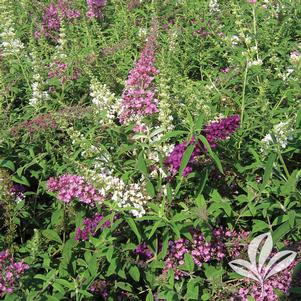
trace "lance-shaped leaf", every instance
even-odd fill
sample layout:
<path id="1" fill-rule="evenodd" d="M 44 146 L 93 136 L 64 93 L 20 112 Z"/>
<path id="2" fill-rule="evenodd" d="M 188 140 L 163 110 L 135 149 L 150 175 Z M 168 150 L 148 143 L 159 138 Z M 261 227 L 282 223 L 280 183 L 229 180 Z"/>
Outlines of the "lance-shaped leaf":
<path id="1" fill-rule="evenodd" d="M 268 264 L 265 270 L 266 271 L 265 274 L 268 273 L 267 276 L 264 277 L 265 280 L 277 273 L 287 268 L 294 260 L 297 254 L 296 252 L 292 251 L 282 251 L 273 256 L 273 257 Z"/>
<path id="2" fill-rule="evenodd" d="M 252 279 L 256 281 L 261 282 L 261 277 L 257 271 L 256 266 L 254 266 L 249 262 L 245 260 L 241 259 L 237 259 L 230 262 L 229 263 L 229 264 L 233 270 L 237 273 L 241 275 Z"/>
<path id="3" fill-rule="evenodd" d="M 270 233 L 265 233 L 254 238 L 249 245 L 248 250 L 248 254 L 250 261 L 252 265 L 253 266 L 257 268 L 257 263 L 256 261 L 257 253 L 259 253 L 259 247 L 265 238 L 266 240 L 260 252 L 261 262 L 261 264 L 263 264 L 270 254 L 272 250 L 271 245 L 272 247 L 272 238 Z M 259 268 L 258 271 L 260 271 Z"/>

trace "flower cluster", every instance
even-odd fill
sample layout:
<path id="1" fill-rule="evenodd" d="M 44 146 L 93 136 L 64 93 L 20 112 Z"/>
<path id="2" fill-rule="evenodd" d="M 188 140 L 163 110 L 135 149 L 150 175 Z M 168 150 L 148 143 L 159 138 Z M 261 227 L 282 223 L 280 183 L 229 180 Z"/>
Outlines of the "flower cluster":
<path id="1" fill-rule="evenodd" d="M 121 111 L 119 118 L 122 123 L 133 121 L 141 121 L 142 116 L 150 115 L 159 111 L 157 107 L 158 101 L 155 97 L 155 88 L 153 83 L 154 77 L 160 72 L 154 67 L 155 57 L 155 53 L 157 34 L 157 29 L 154 25 L 148 38 L 145 46 L 141 54 L 140 58 L 136 63 L 134 68 L 129 73 L 128 79 L 126 83 L 126 87 L 122 94 Z"/>
<path id="2" fill-rule="evenodd" d="M 144 242 L 140 244 L 135 248 L 134 253 L 135 255 L 139 255 L 140 258 L 146 260 L 147 260 L 153 257 L 153 254 L 145 242 Z"/>
<path id="3" fill-rule="evenodd" d="M 60 80 L 61 84 L 62 84 L 66 83 L 69 79 L 71 80 L 75 80 L 79 78 L 80 74 L 80 70 L 78 68 L 74 68 L 72 71 L 72 73 L 70 77 L 68 74 L 68 65 L 65 63 L 59 60 L 57 61 L 52 62 L 49 67 L 48 77 L 49 79 L 54 78 L 56 78 Z"/>
<path id="4" fill-rule="evenodd" d="M 209 144 L 212 148 L 216 148 L 218 142 L 229 138 L 231 134 L 235 132 L 239 126 L 240 121 L 240 117 L 237 115 L 233 115 L 225 118 L 220 118 L 206 125 L 202 133 L 206 138 Z M 206 149 L 199 141 L 195 141 L 194 136 L 188 144 L 185 140 L 179 144 L 177 144 L 164 162 L 166 166 L 168 166 L 170 173 L 174 176 L 179 170 L 184 153 L 189 145 L 194 144 L 195 147 L 191 156 L 188 163 L 183 172 L 183 176 L 186 176 L 193 171 L 193 165 L 195 158 L 201 154 L 202 146 L 206 151 Z"/>
<path id="5" fill-rule="evenodd" d="M 174 127 L 173 122 L 172 109 L 171 111 L 170 101 L 171 101 L 169 93 L 169 80 L 166 75 L 161 73 L 159 78 L 158 87 L 158 96 L 159 102 L 158 106 L 159 110 L 159 114 L 158 119 L 161 125 L 166 131 L 173 130 Z"/>
<path id="6" fill-rule="evenodd" d="M 10 12 L 8 1 L 1 1 L 0 6 L 0 15 L 1 19 L 0 28 L 0 46 L 1 54 L 4 56 L 18 55 L 24 47 L 24 45 L 16 35 L 15 30 L 13 24 L 14 24 L 12 14 L 11 10 Z"/>
<path id="7" fill-rule="evenodd" d="M 41 28 L 35 32 L 35 38 L 39 38 L 43 35 L 48 38 L 53 38 L 51 39 L 57 40 L 57 35 L 60 30 L 61 24 L 62 19 L 72 20 L 80 17 L 80 11 L 71 9 L 67 1 L 63 0 L 58 0 L 57 4 L 51 3 L 46 9 L 42 18 Z"/>
<path id="8" fill-rule="evenodd" d="M 301 55 L 300 51 L 296 50 L 295 50 L 291 52 L 290 55 L 290 59 L 293 64 L 297 64 L 301 59 Z"/>
<path id="9" fill-rule="evenodd" d="M 251 296 L 257 301 L 278 301 L 279 299 L 276 293 L 275 289 L 282 291 L 285 295 L 289 295 L 289 289 L 292 283 L 292 269 L 296 266 L 297 262 L 293 262 L 288 268 L 273 276 L 269 278 L 264 282 L 263 289 L 259 283 L 253 281 L 248 278 L 244 278 L 243 283 L 244 281 L 244 286 L 239 289 L 237 294 L 231 297 L 230 301 L 247 301 L 250 299 L 247 297 Z"/>
<path id="10" fill-rule="evenodd" d="M 100 18 L 103 16 L 102 11 L 102 10 L 105 6 L 107 3 L 107 1 L 105 0 L 87 0 L 87 2 L 88 8 L 87 17 L 91 19 L 94 18 Z"/>
<path id="11" fill-rule="evenodd" d="M 58 199 L 66 203 L 70 203 L 72 200 L 77 199 L 83 203 L 88 204 L 94 206 L 95 202 L 99 202 L 103 200 L 103 196 L 90 184 L 85 181 L 83 177 L 76 175 L 65 174 L 57 178 L 52 178 L 48 179 L 47 184 L 48 190 L 52 192 L 58 192 Z"/>
<path id="12" fill-rule="evenodd" d="M 13 184 L 9 191 L 11 195 L 15 200 L 17 202 L 19 202 L 25 199 L 24 191 L 25 193 L 25 187 L 19 184 Z"/>
<path id="13" fill-rule="evenodd" d="M 108 121 L 106 122 L 110 123 L 115 119 L 115 115 L 117 115 L 118 109 L 118 101 L 116 101 L 115 94 L 111 92 L 110 91 L 106 85 L 104 84 L 99 83 L 94 77 L 91 81 L 90 90 L 90 95 L 92 98 L 92 102 L 98 111 L 105 115 L 103 116 L 102 117 L 101 122 Z"/>
<path id="14" fill-rule="evenodd" d="M 165 165 L 169 167 L 169 170 L 172 175 L 176 175 L 180 167 L 181 163 L 184 153 L 188 146 L 194 143 L 195 147 L 187 165 L 183 171 L 182 175 L 185 176 L 192 172 L 193 168 L 192 165 L 195 158 L 197 156 L 201 153 L 201 151 L 198 143 L 196 143 L 194 138 L 193 137 L 189 143 L 185 141 L 179 144 L 177 144 L 164 162 Z"/>
<path id="15" fill-rule="evenodd" d="M 248 232 L 242 231 L 242 233 L 238 233 L 235 231 L 225 230 L 221 228 L 217 228 L 212 231 L 212 240 L 207 241 L 204 235 L 200 231 L 194 230 L 191 231 L 192 237 L 192 241 L 181 238 L 175 241 L 169 241 L 169 250 L 165 260 L 165 266 L 162 273 L 166 275 L 169 269 L 173 269 L 175 273 L 175 279 L 179 279 L 186 276 L 187 272 L 181 270 L 176 267 L 184 265 L 184 255 L 189 254 L 191 255 L 196 265 L 200 268 L 205 263 L 214 260 L 221 261 L 227 254 L 231 256 L 239 254 L 242 249 L 241 243 L 248 237 Z M 227 246 L 230 245 L 230 248 Z"/>
<path id="16" fill-rule="evenodd" d="M 116 203 L 119 208 L 123 208 L 128 209 L 131 214 L 136 217 L 140 217 L 144 215 L 146 211 L 144 207 L 151 198 L 146 191 L 145 184 L 142 178 L 138 183 L 131 183 L 127 184 L 120 178 L 114 175 L 111 168 L 106 167 L 104 162 L 99 162 L 99 166 L 96 174 L 95 171 L 88 170 L 89 177 L 92 181 L 96 187 L 98 187 L 102 195 L 104 195 L 106 199 L 110 199 Z"/>
<path id="17" fill-rule="evenodd" d="M 29 269 L 29 266 L 22 261 L 18 262 L 15 262 L 13 258 L 10 254 L 8 250 L 7 250 L 0 252 L 0 297 L 4 297 L 7 294 L 9 294 L 13 292 L 16 285 L 17 285 L 17 281 L 22 275 L 25 271 Z"/>
<path id="18" fill-rule="evenodd" d="M 75 240 L 79 241 L 80 240 L 84 241 L 88 240 L 89 236 L 95 236 L 97 232 L 97 228 L 98 226 L 102 221 L 105 217 L 102 215 L 98 213 L 97 213 L 91 218 L 85 218 L 83 222 L 84 226 L 82 230 L 79 226 L 76 230 Z M 103 223 L 99 229 L 102 230 L 107 227 L 111 227 L 111 223 L 109 219 Z M 115 215 L 114 220 L 115 220 L 119 217 Z"/>
<path id="19" fill-rule="evenodd" d="M 283 149 L 285 149 L 288 143 L 288 140 L 292 139 L 293 130 L 294 129 L 290 127 L 290 123 L 291 122 L 288 121 L 284 122 L 280 122 L 280 123 L 273 126 L 273 132 L 275 139 L 276 143 Z M 273 139 L 271 134 L 267 134 L 262 140 L 263 146 L 262 150 L 264 151 L 270 149 L 268 148 L 274 144 Z"/>
<path id="20" fill-rule="evenodd" d="M 45 83 L 41 75 L 41 62 L 38 62 L 37 57 L 35 53 L 31 53 L 32 62 L 33 76 L 34 81 L 32 84 L 32 96 L 30 100 L 29 98 L 29 104 L 33 106 L 36 106 L 40 104 L 44 101 L 49 99 L 49 95 L 48 92 L 43 90 Z"/>
<path id="21" fill-rule="evenodd" d="M 4 168 L 0 168 L 0 197 L 1 203 L 11 197 L 11 193 L 10 192 L 13 186 L 12 183 L 9 172 L 5 169 Z"/>
<path id="22" fill-rule="evenodd" d="M 106 301 L 109 294 L 108 285 L 107 281 L 98 279 L 98 280 L 93 281 L 93 282 L 89 288 L 89 291 L 92 293 L 99 295 Z"/>
<path id="23" fill-rule="evenodd" d="M 233 134 L 239 127 L 240 123 L 240 116 L 238 115 L 233 115 L 228 117 L 219 119 L 219 120 L 212 122 L 205 126 L 203 133 L 211 147 L 213 148 L 217 147 L 217 142 L 228 139 L 232 133 Z"/>
<path id="24" fill-rule="evenodd" d="M 38 115 L 40 116 L 34 118 L 20 123 L 11 129 L 11 133 L 14 135 L 18 135 L 20 131 L 21 132 L 25 130 L 31 135 L 35 133 L 40 132 L 46 131 L 50 129 L 54 129 L 57 128 L 57 124 L 53 117 L 52 118 L 51 114 L 45 113 L 45 114 Z"/>

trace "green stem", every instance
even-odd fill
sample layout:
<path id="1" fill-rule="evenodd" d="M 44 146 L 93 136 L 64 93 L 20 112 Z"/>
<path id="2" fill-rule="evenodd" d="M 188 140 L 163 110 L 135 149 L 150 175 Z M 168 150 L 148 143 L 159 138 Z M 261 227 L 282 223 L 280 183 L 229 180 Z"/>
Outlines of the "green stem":
<path id="1" fill-rule="evenodd" d="M 243 125 L 244 114 L 245 108 L 245 97 L 246 85 L 247 79 L 248 67 L 248 63 L 247 61 L 244 74 L 243 89 L 242 94 L 241 111 L 241 128 Z"/>

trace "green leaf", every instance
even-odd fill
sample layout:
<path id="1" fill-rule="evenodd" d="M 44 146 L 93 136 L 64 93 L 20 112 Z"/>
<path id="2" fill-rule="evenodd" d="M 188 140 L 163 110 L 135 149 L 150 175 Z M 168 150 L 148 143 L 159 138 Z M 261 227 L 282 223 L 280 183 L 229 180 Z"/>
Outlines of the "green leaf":
<path id="1" fill-rule="evenodd" d="M 139 231 L 135 222 L 132 218 L 130 218 L 126 219 L 126 220 L 129 225 L 131 229 L 135 234 L 140 244 L 141 240 L 141 236 L 140 231 Z"/>
<path id="2" fill-rule="evenodd" d="M 146 297 L 146 301 L 154 301 L 154 299 L 153 295 L 151 291 L 149 291 Z"/>
<path id="3" fill-rule="evenodd" d="M 13 172 L 15 171 L 15 164 L 11 161 L 6 159 L 2 159 L 4 160 L 1 160 L 0 165 L 0 167 L 8 168 L 9 169 Z"/>
<path id="4" fill-rule="evenodd" d="M 220 160 L 216 154 L 212 151 L 211 147 L 208 142 L 206 138 L 203 135 L 199 135 L 198 138 L 200 138 L 200 139 L 205 146 L 208 152 L 210 157 L 213 159 L 217 167 L 222 174 L 224 173 L 223 170 Z"/>
<path id="5" fill-rule="evenodd" d="M 16 183 L 24 185 L 30 187 L 30 183 L 29 182 L 25 176 L 14 175 L 13 177 L 12 175 L 12 181 L 16 182 Z"/>
<path id="6" fill-rule="evenodd" d="M 195 146 L 196 145 L 192 144 L 188 146 L 184 153 L 182 158 L 181 163 L 179 170 L 179 175 L 182 176 L 183 172 L 187 165 L 192 154 L 194 150 Z"/>
<path id="7" fill-rule="evenodd" d="M 290 225 L 291 228 L 293 228 L 295 224 L 296 212 L 293 210 L 292 210 L 288 212 L 288 217 L 289 217 L 288 221 Z"/>
<path id="8" fill-rule="evenodd" d="M 184 265 L 179 266 L 179 267 L 181 270 L 185 270 L 191 272 L 195 271 L 194 270 L 194 263 L 193 259 L 191 255 L 187 253 L 185 253 L 184 256 L 184 263 L 185 261 Z"/>
<path id="9" fill-rule="evenodd" d="M 90 272 L 92 277 L 95 277 L 96 276 L 98 271 L 97 256 L 95 255 L 93 255 L 90 259 L 88 263 L 88 268 Z"/>
<path id="10" fill-rule="evenodd" d="M 153 236 L 157 229 L 161 224 L 161 221 L 160 220 L 156 222 L 152 228 L 152 229 L 149 235 L 148 234 L 148 239 L 149 239 Z"/>
<path id="11" fill-rule="evenodd" d="M 57 232 L 53 230 L 49 229 L 46 229 L 42 231 L 42 235 L 46 237 L 49 240 L 55 241 L 59 243 L 62 243 L 62 241 Z"/>
<path id="12" fill-rule="evenodd" d="M 161 138 L 159 142 L 160 143 L 164 142 L 169 139 L 173 137 L 176 137 L 181 136 L 187 133 L 187 131 L 177 130 L 178 131 L 173 131 L 168 133 Z"/>
<path id="13" fill-rule="evenodd" d="M 299 128 L 301 125 L 301 107 L 298 111 L 296 119 L 296 128 Z"/>
<path id="14" fill-rule="evenodd" d="M 120 289 L 130 292 L 134 291 L 132 289 L 132 287 L 129 283 L 121 282 L 117 282 L 116 285 L 117 287 L 122 288 Z"/>
<path id="15" fill-rule="evenodd" d="M 254 224 L 252 229 L 252 233 L 261 232 L 261 231 L 269 229 L 269 225 L 265 222 L 261 220 L 253 220 Z"/>
<path id="16" fill-rule="evenodd" d="M 151 181 L 149 180 L 147 180 L 146 185 L 146 190 L 149 195 L 151 198 L 155 197 L 155 190 L 153 185 Z"/>
<path id="17" fill-rule="evenodd" d="M 273 164 L 276 159 L 277 155 L 276 153 L 271 153 L 269 157 L 265 166 L 265 171 L 263 176 L 263 180 L 261 186 L 261 191 L 265 188 L 267 183 L 270 178 L 272 172 L 273 166 Z"/>
<path id="18" fill-rule="evenodd" d="M 136 267 L 138 266 L 131 266 L 130 270 L 129 268 L 129 273 L 132 278 L 137 282 L 140 280 L 140 273 L 138 268 Z"/>
<path id="19" fill-rule="evenodd" d="M 139 152 L 141 153 L 139 154 L 137 162 L 136 167 L 143 175 L 147 176 L 148 173 L 146 164 L 144 158 L 143 152 Z"/>
<path id="20" fill-rule="evenodd" d="M 286 234 L 290 232 L 291 229 L 290 224 L 289 222 L 285 222 L 274 231 L 273 230 L 272 236 L 274 244 L 275 244 L 281 240 Z"/>
<path id="21" fill-rule="evenodd" d="M 74 283 L 72 282 L 68 282 L 67 280 L 63 279 L 57 279 L 56 278 L 55 283 L 58 283 L 72 290 L 73 288 L 74 290 Z"/>
<path id="22" fill-rule="evenodd" d="M 191 278 L 193 279 L 190 279 L 187 285 L 186 299 L 187 298 L 189 300 L 199 300 L 199 287 L 198 280 Z"/>

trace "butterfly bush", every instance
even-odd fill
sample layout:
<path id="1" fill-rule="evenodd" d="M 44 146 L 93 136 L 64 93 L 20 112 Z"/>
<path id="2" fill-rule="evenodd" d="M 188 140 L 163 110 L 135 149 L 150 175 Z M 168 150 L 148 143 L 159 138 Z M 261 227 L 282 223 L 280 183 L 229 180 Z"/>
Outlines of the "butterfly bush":
<path id="1" fill-rule="evenodd" d="M 48 92 L 44 90 L 45 82 L 41 74 L 41 65 L 42 65 L 40 61 L 38 61 L 37 56 L 33 51 L 30 55 L 31 59 L 32 66 L 33 72 L 33 79 L 34 81 L 31 86 L 32 88 L 32 96 L 29 100 L 29 104 L 33 106 L 37 106 L 41 104 L 42 104 L 43 101 L 49 100 L 49 94 Z"/>
<path id="2" fill-rule="evenodd" d="M 76 230 L 75 240 L 80 241 L 80 240 L 85 241 L 89 239 L 89 236 L 95 236 L 97 232 L 97 228 L 98 226 L 102 221 L 102 220 L 106 217 L 98 213 L 97 213 L 91 218 L 85 218 L 83 222 L 84 226 L 82 230 L 79 226 Z M 111 227 L 111 223 L 110 220 L 106 220 L 99 229 L 102 230 L 107 227 Z M 117 218 L 116 216 L 115 219 Z"/>
<path id="3" fill-rule="evenodd" d="M 109 295 L 108 283 L 106 280 L 102 280 L 98 279 L 99 280 L 94 280 L 90 287 L 89 286 L 89 291 L 94 294 L 96 294 L 100 296 L 106 301 Z"/>
<path id="4" fill-rule="evenodd" d="M 293 138 L 292 137 L 294 129 L 290 126 L 291 122 L 289 121 L 285 121 L 287 122 L 281 122 L 273 126 L 273 132 L 275 139 L 276 143 L 283 149 L 287 148 L 288 141 Z M 262 150 L 263 152 L 267 150 L 274 144 L 273 139 L 271 134 L 268 134 L 261 140 L 262 144 Z"/>
<path id="5" fill-rule="evenodd" d="M 9 192 L 13 198 L 14 198 L 17 203 L 25 199 L 25 194 L 24 194 L 26 190 L 25 187 L 19 184 L 13 184 L 9 191 Z"/>
<path id="6" fill-rule="evenodd" d="M 103 117 L 99 120 L 101 124 L 106 123 L 113 123 L 119 111 L 119 100 L 116 99 L 115 94 L 111 92 L 107 86 L 108 85 L 102 84 L 95 78 L 92 78 L 90 86 L 90 95 L 92 98 L 92 102 L 97 111 L 102 113 Z"/>
<path id="7" fill-rule="evenodd" d="M 47 187 L 50 192 L 56 192 L 58 199 L 66 203 L 70 203 L 72 200 L 77 199 L 81 202 L 92 206 L 96 203 L 102 201 L 103 197 L 92 185 L 87 183 L 82 176 L 66 174 L 54 179 L 53 177 L 47 180 Z"/>
<path id="8" fill-rule="evenodd" d="M 232 116 L 221 118 L 206 125 L 202 133 L 206 138 L 211 148 L 216 148 L 218 142 L 228 139 L 232 133 L 233 133 L 239 128 L 240 120 L 239 115 L 232 115 Z M 171 174 L 174 175 L 178 172 L 185 151 L 189 145 L 195 145 L 193 152 L 189 160 L 187 165 L 183 171 L 183 176 L 186 176 L 193 171 L 193 164 L 196 157 L 201 154 L 202 148 L 201 143 L 193 137 L 189 143 L 184 141 L 176 145 L 173 150 L 166 159 L 164 163 L 168 168 Z M 204 151 L 207 148 L 203 147 Z"/>
<path id="9" fill-rule="evenodd" d="M 13 20 L 13 15 L 8 1 L 1 1 L 0 4 L 0 11 L 1 9 L 0 15 L 1 19 L 0 28 L 0 46 L 1 54 L 6 57 L 14 56 L 19 55 L 24 48 L 25 47 L 21 40 L 17 37 L 17 35 L 15 31 Z"/>
<path id="10" fill-rule="evenodd" d="M 89 19 L 96 18 L 100 18 L 103 16 L 102 9 L 106 6 L 107 2 L 106 0 L 87 0 L 88 9 L 87 16 Z"/>
<path id="11" fill-rule="evenodd" d="M 151 115 L 158 112 L 158 101 L 155 97 L 155 87 L 153 82 L 155 77 L 159 72 L 154 66 L 157 35 L 157 29 L 154 25 L 151 32 L 149 35 L 146 43 L 139 59 L 136 63 L 134 69 L 130 70 L 126 86 L 122 94 L 121 111 L 119 118 L 122 124 L 134 121 L 139 126 L 141 123 L 141 119 L 145 116 Z M 138 132 L 143 128 L 137 128 Z"/>
<path id="12" fill-rule="evenodd" d="M 180 167 L 183 156 L 185 152 L 185 151 L 189 145 L 193 145 L 195 146 L 192 154 L 189 160 L 187 165 L 183 171 L 182 175 L 185 176 L 192 172 L 193 168 L 193 162 L 196 156 L 200 155 L 201 151 L 199 146 L 196 142 L 194 138 L 193 137 L 189 143 L 185 141 L 184 141 L 179 144 L 177 144 L 164 162 L 165 165 L 169 167 L 169 170 L 172 175 L 176 175 Z"/>
<path id="13" fill-rule="evenodd" d="M 255 283 L 248 278 L 243 278 L 243 287 L 239 288 L 238 292 L 230 298 L 230 301 L 249 301 L 248 296 L 252 296 L 256 301 L 278 301 L 279 299 L 276 293 L 276 288 L 282 292 L 289 297 L 289 289 L 292 283 L 292 278 L 293 268 L 298 264 L 294 261 L 288 268 L 273 276 L 265 280 L 263 288 L 263 296 L 262 293 L 262 288 L 259 283 Z"/>
<path id="14" fill-rule="evenodd" d="M 42 17 L 42 22 L 39 29 L 35 31 L 35 38 L 39 38 L 42 36 L 56 40 L 61 27 L 61 23 L 63 19 L 68 21 L 76 19 L 80 17 L 80 12 L 71 8 L 70 5 L 70 1 L 58 0 L 57 3 L 51 3 L 45 10 Z"/>
<path id="15" fill-rule="evenodd" d="M 33 118 L 29 120 L 24 121 L 18 124 L 11 129 L 11 133 L 15 136 L 19 135 L 21 131 L 22 132 L 26 132 L 30 135 L 32 135 L 36 133 L 43 132 L 56 129 L 58 125 L 56 121 L 53 116 L 49 113 L 45 113 Z"/>
<path id="16" fill-rule="evenodd" d="M 191 255 L 195 264 L 201 268 L 203 264 L 213 260 L 220 261 L 228 254 L 230 256 L 235 256 L 240 254 L 244 247 L 242 244 L 248 237 L 249 233 L 245 231 L 238 232 L 234 230 L 225 230 L 221 228 L 217 228 L 212 230 L 212 240 L 208 241 L 202 232 L 195 229 L 191 230 L 192 237 L 192 241 L 183 238 L 173 241 L 169 241 L 168 253 L 165 259 L 165 265 L 161 274 L 166 275 L 170 269 L 173 269 L 175 274 L 175 279 L 179 279 L 188 275 L 188 273 L 179 269 L 177 267 L 185 264 L 184 258 L 185 254 Z"/>
<path id="17" fill-rule="evenodd" d="M 8 294 L 12 293 L 18 284 L 18 280 L 25 272 L 25 271 L 29 269 L 29 266 L 22 261 L 17 262 L 14 259 L 12 255 L 11 256 L 8 250 L 5 250 L 0 252 L 0 297 L 4 297 L 7 293 Z"/>
<path id="18" fill-rule="evenodd" d="M 212 148 L 216 148 L 219 141 L 222 141 L 228 139 L 232 133 L 233 134 L 239 127 L 240 123 L 240 116 L 238 115 L 233 115 L 228 117 L 219 119 L 219 120 L 212 122 L 205 126 L 203 133 L 211 147 Z"/>
<path id="19" fill-rule="evenodd" d="M 116 204 L 119 209 L 128 209 L 131 214 L 136 217 L 142 217 L 146 212 L 145 207 L 151 199 L 146 190 L 146 186 L 144 179 L 140 179 L 139 181 L 132 183 L 126 183 L 120 178 L 114 175 L 113 171 L 114 167 L 107 166 L 108 158 L 104 158 L 104 160 L 98 162 L 94 169 L 86 170 L 87 177 L 91 180 L 94 185 L 98 188 L 100 192 L 106 199 L 111 200 Z"/>

